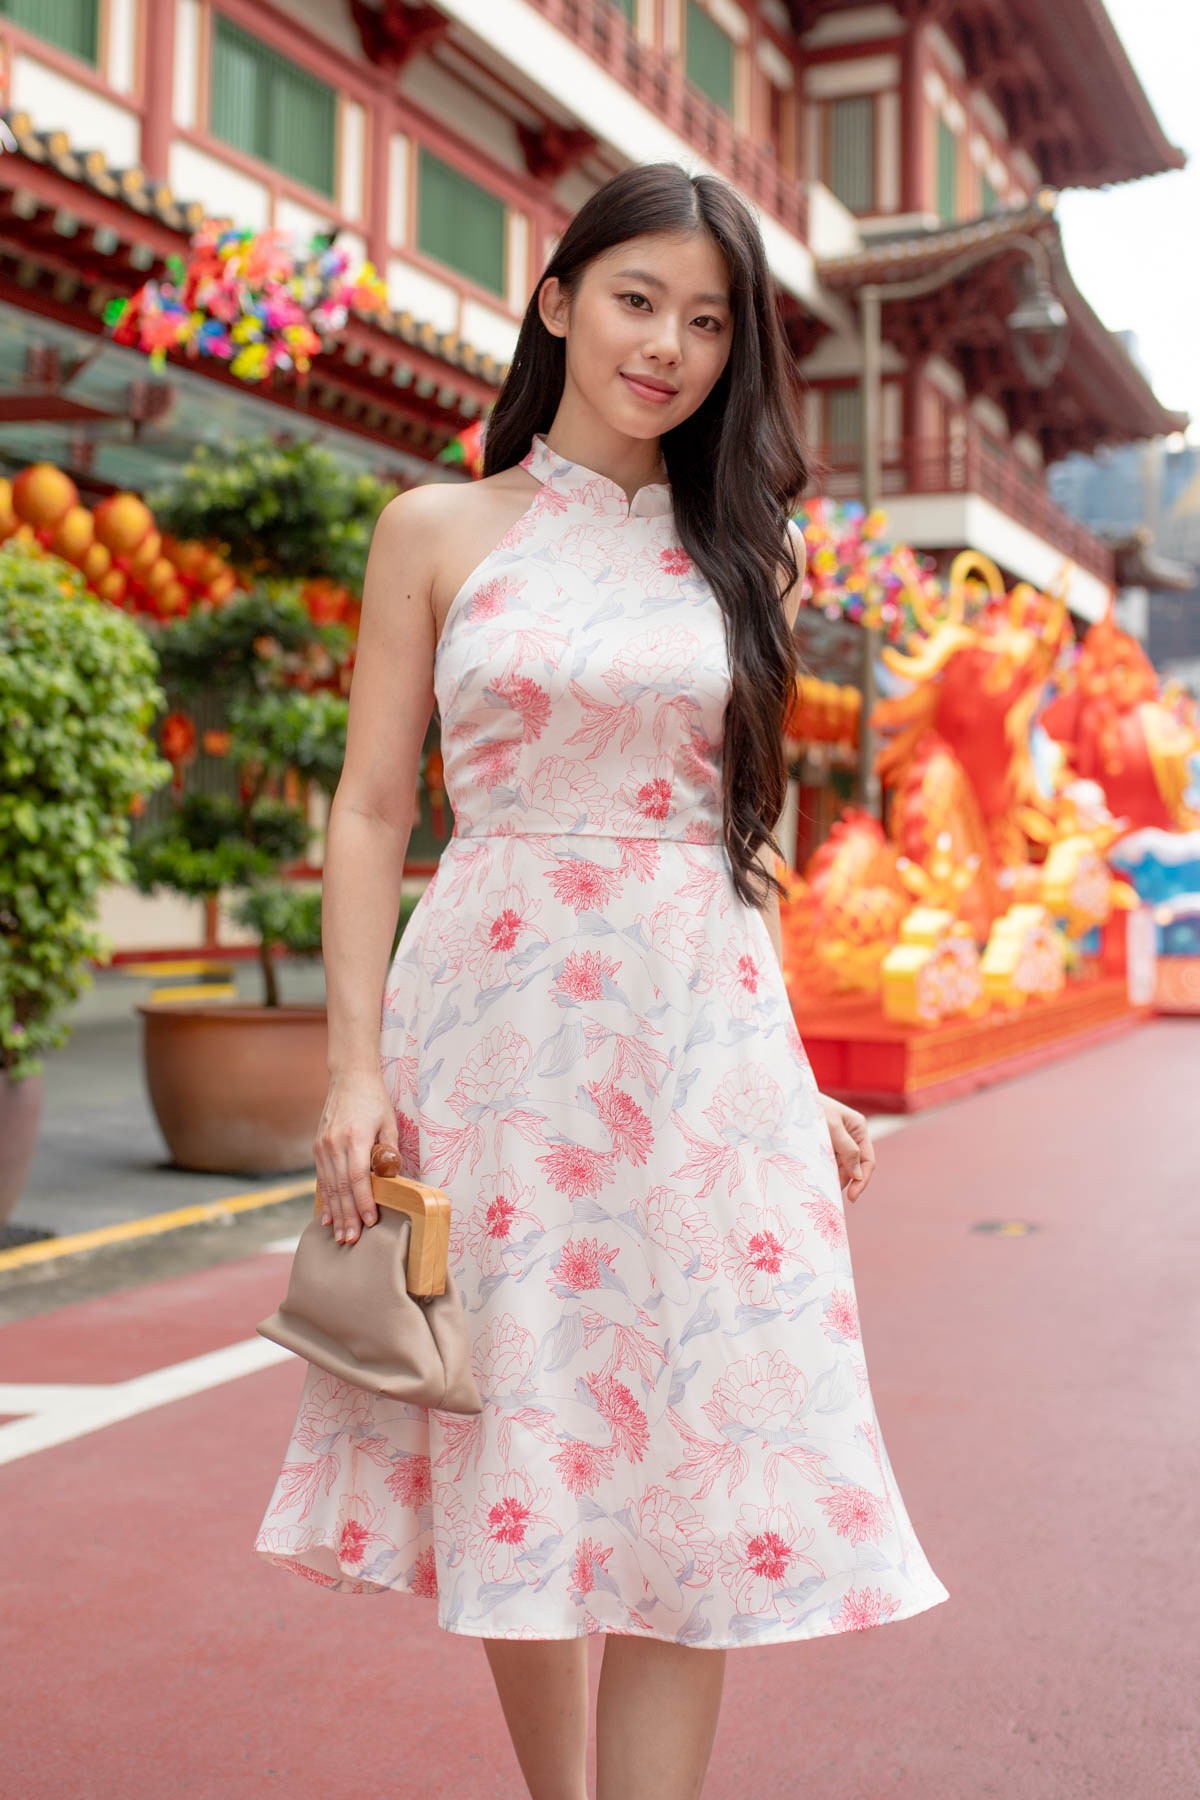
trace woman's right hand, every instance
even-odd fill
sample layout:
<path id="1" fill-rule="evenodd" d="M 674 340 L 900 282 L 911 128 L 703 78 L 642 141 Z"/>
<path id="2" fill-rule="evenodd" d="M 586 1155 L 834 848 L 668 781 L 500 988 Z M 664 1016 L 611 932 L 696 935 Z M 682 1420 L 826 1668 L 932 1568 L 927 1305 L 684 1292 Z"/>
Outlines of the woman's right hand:
<path id="1" fill-rule="evenodd" d="M 378 1145 L 395 1153 L 398 1167 L 398 1131 L 393 1107 L 381 1075 L 366 1073 L 352 1077 L 335 1077 L 331 1081 L 314 1146 L 319 1191 L 323 1202 L 322 1223 L 332 1225 L 338 1242 L 355 1243 L 361 1227 L 373 1225 L 378 1217 L 370 1179 L 373 1149 Z"/>

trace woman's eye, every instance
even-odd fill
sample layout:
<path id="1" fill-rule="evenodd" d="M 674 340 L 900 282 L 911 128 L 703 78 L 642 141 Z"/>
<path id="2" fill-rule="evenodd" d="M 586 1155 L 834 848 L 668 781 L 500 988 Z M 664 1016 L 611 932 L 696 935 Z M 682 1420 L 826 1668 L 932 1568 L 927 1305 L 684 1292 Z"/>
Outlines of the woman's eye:
<path id="1" fill-rule="evenodd" d="M 693 322 L 713 332 L 719 332 L 722 328 L 722 321 L 714 316 L 708 315 L 704 315 Z"/>
<path id="2" fill-rule="evenodd" d="M 643 294 L 635 292 L 630 292 L 619 295 L 618 297 L 631 303 L 642 303 L 648 307 L 650 303 L 647 297 Z"/>

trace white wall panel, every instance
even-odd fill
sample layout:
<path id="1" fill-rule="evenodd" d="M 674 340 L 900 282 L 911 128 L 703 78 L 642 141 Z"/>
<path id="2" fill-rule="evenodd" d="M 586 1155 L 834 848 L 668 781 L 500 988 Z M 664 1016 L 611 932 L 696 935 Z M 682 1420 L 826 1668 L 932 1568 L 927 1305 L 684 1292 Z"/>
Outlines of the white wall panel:
<path id="1" fill-rule="evenodd" d="M 23 53 L 14 58 L 10 105 L 17 110 L 28 112 L 37 130 L 64 130 L 77 150 L 99 149 L 113 168 L 136 167 L 140 159 L 140 130 L 136 114 Z"/>

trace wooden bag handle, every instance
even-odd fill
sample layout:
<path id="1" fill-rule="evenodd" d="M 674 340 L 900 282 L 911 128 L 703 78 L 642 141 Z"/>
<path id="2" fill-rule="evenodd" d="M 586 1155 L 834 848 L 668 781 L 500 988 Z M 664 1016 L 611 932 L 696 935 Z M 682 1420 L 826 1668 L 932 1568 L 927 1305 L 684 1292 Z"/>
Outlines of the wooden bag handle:
<path id="1" fill-rule="evenodd" d="M 415 1296 L 435 1296 L 445 1293 L 449 1250 L 451 1203 L 444 1191 L 399 1175 L 399 1154 L 394 1149 L 376 1143 L 371 1154 L 371 1184 L 376 1205 L 409 1215 L 411 1222 L 411 1235 L 406 1261 L 406 1287 Z M 314 1203 L 314 1217 L 321 1217 L 323 1201 L 318 1185 Z"/>

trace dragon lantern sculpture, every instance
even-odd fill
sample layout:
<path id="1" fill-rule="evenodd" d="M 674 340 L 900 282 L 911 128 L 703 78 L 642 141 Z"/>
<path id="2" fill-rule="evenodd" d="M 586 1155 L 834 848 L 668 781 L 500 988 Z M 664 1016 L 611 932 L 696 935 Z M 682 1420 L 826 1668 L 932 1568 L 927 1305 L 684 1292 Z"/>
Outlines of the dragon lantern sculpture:
<path id="1" fill-rule="evenodd" d="M 1108 618 L 1091 629 L 1073 665 L 1071 621 L 1061 588 L 1047 595 L 1022 582 L 1009 591 L 991 560 L 970 550 L 954 560 L 943 595 L 907 594 L 920 634 L 906 652 L 889 645 L 881 651 L 886 668 L 912 686 L 877 705 L 871 723 L 886 738 L 875 765 L 891 797 L 888 831 L 864 811 L 848 809 L 790 889 L 782 917 L 794 978 L 817 990 L 881 992 L 888 1016 L 916 1021 L 990 1004 L 1022 1004 L 1031 993 L 1054 991 L 1076 951 L 1072 941 L 1136 901 L 1131 886 L 1111 874 L 1105 854 L 1131 825 L 1166 822 L 1179 829 L 1196 820 L 1182 801 L 1197 735 L 1181 700 L 1160 701 L 1153 671 L 1136 644 Z M 1051 782 L 1039 779 L 1032 739 L 1039 723 L 1059 753 Z"/>

